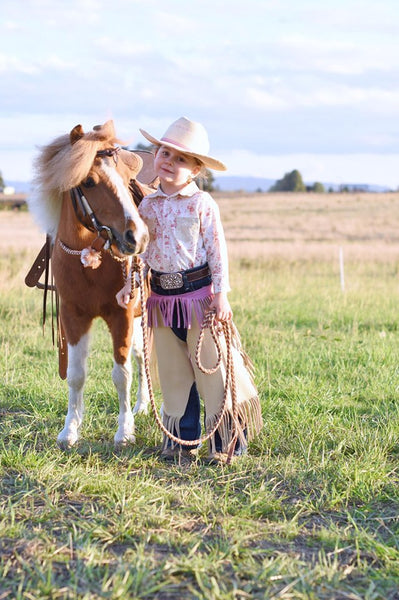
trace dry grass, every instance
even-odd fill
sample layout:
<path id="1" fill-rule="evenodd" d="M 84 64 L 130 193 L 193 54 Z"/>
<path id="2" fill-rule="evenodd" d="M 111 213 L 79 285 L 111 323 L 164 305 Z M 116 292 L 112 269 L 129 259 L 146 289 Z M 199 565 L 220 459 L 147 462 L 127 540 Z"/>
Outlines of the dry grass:
<path id="1" fill-rule="evenodd" d="M 267 259 L 282 258 L 289 261 L 320 259 L 336 261 L 338 247 L 343 247 L 347 259 L 365 259 L 386 262 L 396 260 L 399 248 L 399 193 L 369 194 L 362 193 L 346 194 L 322 194 L 262 193 L 254 194 L 217 192 L 214 196 L 220 207 L 231 258 Z M 44 241 L 44 234 L 35 226 L 28 212 L 0 211 L 0 249 L 3 253 L 5 248 L 39 250 Z"/>
<path id="2" fill-rule="evenodd" d="M 399 258 L 399 193 L 373 194 L 321 194 L 263 193 L 253 194 L 216 192 L 214 196 L 219 205 L 226 235 L 231 262 L 253 260 L 270 264 L 284 265 L 313 262 L 332 263 L 337 269 L 339 248 L 342 248 L 346 264 L 364 262 L 393 265 Z M 14 259 L 23 256 L 23 273 L 24 277 L 44 241 L 44 233 L 39 230 L 27 211 L 0 210 L 0 254 L 4 259 L 7 255 Z M 12 260 L 9 265 L 9 277 L 0 284 L 0 288 L 8 288 L 20 284 L 21 275 L 12 270 Z"/>
<path id="3" fill-rule="evenodd" d="M 45 235 L 39 229 L 33 221 L 29 213 L 25 211 L 7 210 L 2 210 L 0 213 L 0 250 L 3 255 L 6 249 L 10 248 L 14 250 L 27 249 L 40 249 L 44 242 Z"/>
<path id="4" fill-rule="evenodd" d="M 268 260 L 276 258 L 281 258 L 290 261 L 319 259 L 317 260 L 336 261 L 338 249 L 343 248 L 347 259 L 356 261 L 360 259 L 387 262 L 397 260 L 399 248 L 399 193 L 371 194 L 301 194 L 285 193 L 231 194 L 219 193 L 214 195 L 220 207 L 229 248 L 229 253 L 232 259 L 245 256 L 251 259 L 263 258 Z"/>
<path id="5" fill-rule="evenodd" d="M 217 192 L 214 196 L 219 205 L 226 235 L 231 263 L 253 261 L 276 266 L 315 262 L 333 265 L 337 272 L 339 249 L 343 249 L 345 264 L 374 263 L 376 268 L 383 263 L 396 269 L 399 253 L 399 193 L 371 194 L 322 194 L 264 193 L 250 194 Z M 0 283 L 0 289 L 10 289 L 19 285 L 44 242 L 44 233 L 39 230 L 27 211 L 0 211 L 0 256 L 8 263 L 8 277 Z M 21 257 L 23 261 L 22 271 L 18 273 L 12 264 L 16 261 L 21 267 Z"/>
<path id="6" fill-rule="evenodd" d="M 16 290 L 24 288 L 24 279 L 36 256 L 43 245 L 45 240 L 45 234 L 39 230 L 33 222 L 29 213 L 25 211 L 7 210 L 2 210 L 0 213 L 0 269 L 2 276 L 0 279 L 0 293 L 7 293 L 12 290 Z"/>

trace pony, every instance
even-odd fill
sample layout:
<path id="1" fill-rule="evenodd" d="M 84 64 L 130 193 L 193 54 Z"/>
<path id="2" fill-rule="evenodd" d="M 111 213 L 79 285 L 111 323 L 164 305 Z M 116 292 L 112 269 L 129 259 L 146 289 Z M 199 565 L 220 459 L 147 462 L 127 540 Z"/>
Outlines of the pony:
<path id="1" fill-rule="evenodd" d="M 112 379 L 119 398 L 118 428 L 114 436 L 115 447 L 134 443 L 134 413 L 146 412 L 149 401 L 142 350 L 142 334 L 140 324 L 135 322 L 141 314 L 138 289 L 132 290 L 133 298 L 126 311 L 118 305 L 115 297 L 126 281 L 133 257 L 143 252 L 148 244 L 148 229 L 140 217 L 136 205 L 144 195 L 154 189 L 138 181 L 139 173 L 150 169 L 141 155 L 122 148 L 116 136 L 113 121 L 108 121 L 102 125 L 95 126 L 91 132 L 85 133 L 81 125 L 75 126 L 69 133 L 56 138 L 49 144 L 40 148 L 34 164 L 36 175 L 34 193 L 28 201 L 29 209 L 39 226 L 46 232 L 51 244 L 51 270 L 59 305 L 59 332 L 60 376 L 67 379 L 69 393 L 68 408 L 64 427 L 57 437 L 59 448 L 70 449 L 78 440 L 84 412 L 83 390 L 87 374 L 90 332 L 93 320 L 99 316 L 105 321 L 111 335 L 113 347 Z M 136 404 L 132 412 L 130 397 L 132 378 L 131 352 L 138 363 L 139 381 Z"/>

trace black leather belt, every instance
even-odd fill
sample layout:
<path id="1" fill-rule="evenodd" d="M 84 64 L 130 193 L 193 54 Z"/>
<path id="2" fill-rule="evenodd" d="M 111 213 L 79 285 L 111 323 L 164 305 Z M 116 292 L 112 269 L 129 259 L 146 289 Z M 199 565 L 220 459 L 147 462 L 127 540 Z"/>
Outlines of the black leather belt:
<path id="1" fill-rule="evenodd" d="M 206 265 L 201 268 L 191 269 L 186 271 L 182 271 L 170 273 L 162 273 L 151 271 L 151 283 L 165 290 L 176 289 L 183 287 L 185 281 L 191 283 L 199 280 L 210 275 L 210 270 L 208 265 Z"/>

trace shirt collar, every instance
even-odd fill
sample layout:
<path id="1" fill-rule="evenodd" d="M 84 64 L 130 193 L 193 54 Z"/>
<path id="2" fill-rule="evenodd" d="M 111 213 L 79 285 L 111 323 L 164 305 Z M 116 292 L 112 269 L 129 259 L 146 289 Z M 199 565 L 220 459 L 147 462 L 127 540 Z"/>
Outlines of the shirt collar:
<path id="1" fill-rule="evenodd" d="M 174 198 L 180 196 L 189 197 L 200 191 L 196 183 L 193 181 L 177 192 L 173 194 L 169 195 L 164 192 L 159 185 L 156 191 L 148 195 L 147 197 L 152 198 L 158 197 L 169 198 Z"/>

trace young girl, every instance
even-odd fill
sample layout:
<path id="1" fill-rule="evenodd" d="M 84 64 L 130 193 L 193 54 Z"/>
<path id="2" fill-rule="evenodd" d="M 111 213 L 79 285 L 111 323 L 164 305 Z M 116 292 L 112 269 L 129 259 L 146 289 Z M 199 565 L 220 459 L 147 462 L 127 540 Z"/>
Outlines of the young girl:
<path id="1" fill-rule="evenodd" d="M 218 207 L 211 196 L 197 187 L 193 179 L 207 168 L 223 171 L 227 169 L 224 164 L 208 155 L 209 145 L 207 132 L 201 124 L 182 117 L 171 124 L 160 140 L 140 129 L 142 135 L 156 147 L 154 167 L 160 182 L 158 190 L 143 199 L 139 207 L 140 215 L 147 224 L 150 235 L 149 245 L 142 258 L 151 271 L 151 294 L 147 301 L 148 324 L 153 330 L 163 401 L 163 422 L 167 430 L 183 440 L 195 440 L 201 436 L 200 411 L 200 395 L 204 403 L 206 432 L 211 431 L 217 420 L 223 401 L 226 370 L 225 353 L 221 367 L 213 374 L 205 374 L 199 369 L 195 359 L 197 343 L 203 318 L 208 311 L 213 310 L 218 321 L 232 320 L 232 310 L 227 296 L 229 285 L 227 249 Z M 243 355 L 235 346 L 232 351 L 236 385 L 239 420 L 243 433 L 235 444 L 234 456 L 245 453 L 247 442 L 263 426 L 258 395 L 251 376 L 245 366 Z M 209 460 L 225 463 L 232 438 L 232 399 L 228 397 L 228 411 L 209 443 Z M 205 329 L 200 361 L 206 367 L 214 366 L 217 358 L 216 346 L 209 329 Z M 165 435 L 161 455 L 164 459 L 173 459 L 181 454 L 192 455 L 190 448 L 177 446 Z M 125 308 L 130 298 L 130 280 L 117 295 L 117 302 Z"/>

